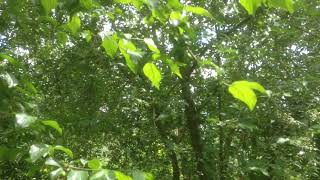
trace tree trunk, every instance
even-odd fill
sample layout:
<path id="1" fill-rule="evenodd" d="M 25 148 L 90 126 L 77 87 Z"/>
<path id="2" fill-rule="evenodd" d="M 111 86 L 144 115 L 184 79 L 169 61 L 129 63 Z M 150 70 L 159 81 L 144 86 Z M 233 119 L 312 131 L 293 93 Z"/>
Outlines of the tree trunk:
<path id="1" fill-rule="evenodd" d="M 185 108 L 185 115 L 187 123 L 187 128 L 188 128 L 191 140 L 191 144 L 194 152 L 197 166 L 197 174 L 200 180 L 207 180 L 209 179 L 205 166 L 203 155 L 203 145 L 200 132 L 200 120 L 199 113 L 196 108 L 195 105 L 194 101 L 193 101 L 189 82 L 185 80 L 182 80 L 182 96 L 186 103 Z M 185 78 L 188 79 L 188 77 Z"/>

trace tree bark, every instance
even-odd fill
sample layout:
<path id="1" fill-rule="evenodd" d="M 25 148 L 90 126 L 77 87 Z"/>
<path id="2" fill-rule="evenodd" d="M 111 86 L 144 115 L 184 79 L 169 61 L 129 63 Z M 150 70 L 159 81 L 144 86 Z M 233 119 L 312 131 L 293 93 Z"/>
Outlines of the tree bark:
<path id="1" fill-rule="evenodd" d="M 188 128 L 191 140 L 191 144 L 194 152 L 197 166 L 197 174 L 200 180 L 208 180 L 209 178 L 206 169 L 203 156 L 203 145 L 200 132 L 200 118 L 199 113 L 196 108 L 194 101 L 192 98 L 192 96 L 190 88 L 190 84 L 188 81 L 188 77 L 185 78 L 185 79 L 181 81 L 182 93 L 183 99 L 184 99 L 186 103 L 185 108 L 185 115 L 187 124 L 187 128 Z"/>

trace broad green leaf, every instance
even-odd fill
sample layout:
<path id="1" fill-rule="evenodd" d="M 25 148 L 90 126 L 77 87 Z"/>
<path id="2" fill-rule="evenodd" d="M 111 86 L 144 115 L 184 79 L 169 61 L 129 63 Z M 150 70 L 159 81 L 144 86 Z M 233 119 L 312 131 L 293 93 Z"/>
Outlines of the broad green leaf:
<path id="1" fill-rule="evenodd" d="M 143 68 L 143 71 L 146 77 L 151 81 L 153 86 L 155 86 L 158 90 L 160 87 L 160 82 L 162 78 L 161 73 L 157 67 L 152 63 L 146 63 Z"/>
<path id="2" fill-rule="evenodd" d="M 83 39 L 84 37 L 88 43 L 91 41 L 92 37 L 92 32 L 90 30 L 86 30 L 82 32 Z"/>
<path id="3" fill-rule="evenodd" d="M 126 175 L 121 172 L 117 171 L 114 171 L 115 177 L 119 180 L 134 180 L 132 178 Z"/>
<path id="4" fill-rule="evenodd" d="M 82 6 L 87 9 L 89 9 L 93 7 L 93 0 L 81 0 L 79 1 L 81 5 Z"/>
<path id="5" fill-rule="evenodd" d="M 276 8 L 280 8 L 288 11 L 291 13 L 295 12 L 294 11 L 293 6 L 293 0 L 268 0 L 267 3 L 268 1 L 268 6 Z"/>
<path id="6" fill-rule="evenodd" d="M 63 129 L 62 131 L 62 129 L 56 121 L 50 120 L 44 120 L 46 121 L 41 121 L 41 123 L 47 126 L 49 126 L 58 131 L 60 135 L 61 134 L 62 134 Z"/>
<path id="7" fill-rule="evenodd" d="M 56 166 L 57 167 L 61 167 L 61 165 L 53 159 L 52 158 L 48 158 L 45 162 L 45 165 Z"/>
<path id="8" fill-rule="evenodd" d="M 17 64 L 18 63 L 15 59 L 8 55 L 0 53 L 0 61 L 5 60 L 6 60 L 10 63 L 13 64 Z"/>
<path id="9" fill-rule="evenodd" d="M 168 59 L 167 62 L 172 72 L 172 73 L 176 74 L 179 78 L 182 78 L 182 76 L 180 72 L 180 68 L 179 65 L 172 60 L 170 59 Z"/>
<path id="10" fill-rule="evenodd" d="M 168 6 L 173 9 L 178 9 L 179 10 L 183 8 L 183 6 L 180 2 L 179 0 L 168 0 Z"/>
<path id="11" fill-rule="evenodd" d="M 136 180 L 154 180 L 154 178 L 152 174 L 139 171 L 134 171 L 132 177 L 133 175 L 133 179 Z"/>
<path id="12" fill-rule="evenodd" d="M 144 41 L 147 45 L 149 49 L 155 53 L 159 54 L 161 52 L 159 50 L 152 39 L 148 38 L 144 38 Z"/>
<path id="13" fill-rule="evenodd" d="M 43 8 L 46 13 L 47 14 L 49 14 L 53 8 L 54 9 L 55 9 L 57 5 L 57 0 L 41 0 L 41 4 Z"/>
<path id="14" fill-rule="evenodd" d="M 58 145 L 54 147 L 54 150 L 58 150 L 62 151 L 68 155 L 69 157 L 73 158 L 73 152 L 69 149 L 63 146 Z"/>
<path id="15" fill-rule="evenodd" d="M 132 2 L 134 0 L 115 0 L 115 2 L 123 4 L 128 4 Z"/>
<path id="16" fill-rule="evenodd" d="M 181 20 L 182 18 L 182 14 L 178 11 L 172 11 L 170 14 L 170 20 Z"/>
<path id="17" fill-rule="evenodd" d="M 50 173 L 50 179 L 58 179 L 60 175 L 64 173 L 65 171 L 64 172 L 63 168 L 59 168 L 51 172 Z"/>
<path id="18" fill-rule="evenodd" d="M 137 66 L 135 62 L 133 61 L 137 59 L 137 58 L 135 59 L 130 56 L 130 54 L 134 54 L 135 51 L 136 53 L 136 48 L 134 44 L 131 42 L 124 39 L 121 39 L 119 42 L 119 47 L 121 54 L 125 57 L 126 63 L 130 70 L 136 74 L 137 72 Z"/>
<path id="19" fill-rule="evenodd" d="M 213 18 L 213 17 L 210 12 L 203 8 L 199 7 L 190 6 L 186 6 L 185 9 L 186 12 L 191 12 L 191 13 L 199 15 L 204 16 L 211 18 Z"/>
<path id="20" fill-rule="evenodd" d="M 68 37 L 66 33 L 64 32 L 58 32 L 57 35 L 57 39 L 59 43 L 64 44 L 68 41 Z"/>
<path id="21" fill-rule="evenodd" d="M 36 121 L 36 117 L 30 116 L 24 113 L 18 113 L 20 114 L 16 114 L 16 126 L 20 128 L 24 128 L 28 127 L 33 123 Z"/>
<path id="22" fill-rule="evenodd" d="M 101 170 L 97 172 L 90 177 L 90 180 L 110 180 L 115 179 L 112 171 L 103 169 L 104 170 Z"/>
<path id="23" fill-rule="evenodd" d="M 108 37 L 103 40 L 102 45 L 108 55 L 113 58 L 116 55 L 118 48 L 117 38 L 116 34 L 111 37 Z"/>
<path id="24" fill-rule="evenodd" d="M 253 15 L 254 15 L 256 10 L 262 5 L 263 0 L 240 0 L 240 4 L 247 10 L 248 14 Z"/>
<path id="25" fill-rule="evenodd" d="M 87 180 L 89 177 L 89 175 L 87 171 L 81 171 L 75 170 L 71 170 L 68 175 L 67 178 L 67 180 Z"/>
<path id="26" fill-rule="evenodd" d="M 102 165 L 100 161 L 101 160 L 95 159 L 91 159 L 93 160 L 88 161 L 88 167 L 92 169 L 100 169 Z"/>
<path id="27" fill-rule="evenodd" d="M 256 104 L 257 100 L 257 98 L 255 92 L 252 90 L 257 90 L 261 92 L 261 93 L 265 93 L 265 89 L 259 84 L 255 82 L 241 81 L 236 81 L 229 86 L 229 91 L 233 96 L 234 98 L 238 99 L 246 104 L 252 112 Z"/>
<path id="28" fill-rule="evenodd" d="M 67 25 L 70 30 L 73 34 L 76 34 L 80 29 L 81 25 L 81 21 L 79 17 L 75 15 L 75 16 L 72 17 L 70 21 L 69 21 Z"/>
<path id="29" fill-rule="evenodd" d="M 49 147 L 51 146 L 44 144 L 35 144 L 37 145 L 32 145 L 30 148 L 29 152 L 31 161 L 34 162 L 35 162 L 42 157 L 46 156 L 48 154 L 49 150 Z"/>

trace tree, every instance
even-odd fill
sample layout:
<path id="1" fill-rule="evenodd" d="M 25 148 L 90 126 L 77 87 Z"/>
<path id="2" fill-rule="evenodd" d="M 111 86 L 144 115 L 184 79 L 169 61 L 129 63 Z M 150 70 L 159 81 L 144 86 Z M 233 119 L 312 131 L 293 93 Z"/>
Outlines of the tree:
<path id="1" fill-rule="evenodd" d="M 109 179 L 227 179 L 316 179 L 319 175 L 317 152 L 319 145 L 319 86 L 318 45 L 317 40 L 319 36 L 317 19 L 320 15 L 317 7 L 319 3 L 305 0 L 294 3 L 290 0 L 191 1 L 117 0 L 112 1 L 94 0 L 1 0 L 0 4 L 1 24 L 0 35 L 1 63 L 1 122 L 0 126 L 4 131 L 0 148 L 0 177 L 9 178 L 45 177 L 75 179 Z"/>

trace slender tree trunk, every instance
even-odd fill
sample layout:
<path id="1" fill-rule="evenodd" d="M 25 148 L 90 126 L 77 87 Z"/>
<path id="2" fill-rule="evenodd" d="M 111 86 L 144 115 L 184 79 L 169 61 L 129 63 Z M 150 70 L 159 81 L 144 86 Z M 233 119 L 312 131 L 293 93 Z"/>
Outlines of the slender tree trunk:
<path id="1" fill-rule="evenodd" d="M 205 166 L 203 155 L 203 145 L 200 132 L 200 120 L 199 113 L 196 109 L 194 101 L 192 98 L 191 90 L 190 89 L 190 85 L 188 81 L 188 77 L 184 80 L 182 80 L 182 96 L 186 103 L 185 110 L 185 114 L 188 128 L 191 140 L 191 144 L 194 152 L 197 166 L 197 173 L 200 180 L 207 180 L 209 179 Z"/>

